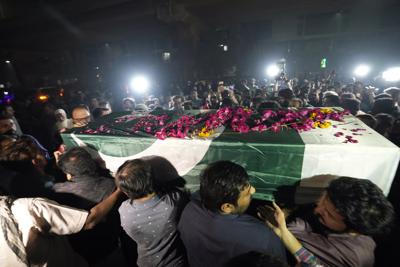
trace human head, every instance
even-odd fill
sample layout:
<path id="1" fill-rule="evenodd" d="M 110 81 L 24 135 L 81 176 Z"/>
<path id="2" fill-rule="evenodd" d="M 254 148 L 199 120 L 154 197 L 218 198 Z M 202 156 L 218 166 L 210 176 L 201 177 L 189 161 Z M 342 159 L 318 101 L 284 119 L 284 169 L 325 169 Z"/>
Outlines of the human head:
<path id="1" fill-rule="evenodd" d="M 62 109 L 57 109 L 54 113 L 55 116 L 57 121 L 61 122 L 67 119 L 67 116 L 66 112 Z"/>
<path id="2" fill-rule="evenodd" d="M 146 104 L 142 103 L 140 103 L 136 105 L 135 110 L 136 111 L 148 111 L 148 106 L 147 108 Z"/>
<path id="3" fill-rule="evenodd" d="M 368 235 L 374 235 L 384 233 L 392 225 L 394 218 L 394 209 L 381 190 L 373 183 L 366 179 L 360 179 L 348 177 L 340 177 L 332 181 L 319 201 L 317 206 L 314 211 L 320 218 L 321 223 L 332 230 L 340 232 L 347 231 L 354 231 L 361 234 Z"/>
<path id="4" fill-rule="evenodd" d="M 82 175 L 91 176 L 95 176 L 96 174 L 97 166 L 95 160 L 91 156 L 84 148 L 80 147 L 73 147 L 64 153 L 60 158 L 57 164 L 60 169 L 67 175 L 67 179 L 71 179 L 76 176 L 84 176 Z"/>
<path id="5" fill-rule="evenodd" d="M 323 98 L 322 105 L 326 107 L 333 107 L 340 106 L 340 101 L 339 97 L 337 93 L 333 91 L 327 91 L 323 94 Z"/>
<path id="6" fill-rule="evenodd" d="M 392 98 L 379 98 L 378 100 L 377 98 L 373 105 L 371 112 L 374 116 L 375 115 L 379 113 L 384 113 L 391 114 L 394 110 L 395 106 L 394 102 Z"/>
<path id="7" fill-rule="evenodd" d="M 375 116 L 377 123 L 375 129 L 377 132 L 386 137 L 389 137 L 389 135 L 392 129 L 394 122 L 394 118 L 392 115 L 384 113 L 379 113 L 375 115 Z"/>
<path id="8" fill-rule="evenodd" d="M 391 96 L 394 101 L 395 102 L 399 101 L 400 93 L 400 89 L 396 87 L 390 87 L 386 89 L 385 88 L 384 93 L 390 94 L 388 95 L 392 95 Z"/>
<path id="9" fill-rule="evenodd" d="M 8 104 L 4 104 L 6 105 L 1 105 L 0 108 L 0 115 L 9 115 L 11 117 L 15 115 L 15 112 L 12 106 Z"/>
<path id="10" fill-rule="evenodd" d="M 373 98 L 376 100 L 383 98 L 387 98 L 392 99 L 392 96 L 390 94 L 386 93 L 381 93 L 377 95 Z"/>
<path id="11" fill-rule="evenodd" d="M 111 104 L 107 101 L 100 101 L 99 104 L 99 108 L 103 108 L 108 110 L 105 115 L 107 115 L 111 113 L 112 113 L 112 109 Z"/>
<path id="12" fill-rule="evenodd" d="M 183 104 L 184 110 L 192 110 L 193 109 L 192 102 L 190 101 L 185 101 Z"/>
<path id="13" fill-rule="evenodd" d="M 73 109 L 72 114 L 73 126 L 76 127 L 83 127 L 87 125 L 91 120 L 91 116 L 88 108 L 84 105 L 79 105 Z"/>
<path id="14" fill-rule="evenodd" d="M 15 135 L 16 133 L 16 126 L 10 115 L 6 114 L 0 114 L 0 134 Z"/>
<path id="15" fill-rule="evenodd" d="M 131 111 L 135 110 L 135 99 L 130 97 L 125 97 L 127 98 L 124 98 L 122 102 L 123 106 L 123 110 L 126 111 Z"/>
<path id="16" fill-rule="evenodd" d="M 341 102 L 342 102 L 346 99 L 356 99 L 356 97 L 353 93 L 347 92 L 340 95 L 340 97 Z"/>
<path id="17" fill-rule="evenodd" d="M 353 98 L 345 98 L 347 99 L 343 99 L 341 107 L 342 106 L 345 110 L 349 110 L 352 115 L 357 115 L 357 114 L 360 110 L 360 106 L 361 102 L 357 99 Z"/>
<path id="18" fill-rule="evenodd" d="M 128 160 L 118 168 L 116 175 L 116 183 L 119 188 L 132 200 L 139 199 L 147 196 L 155 192 L 151 166 L 149 163 L 144 160 L 140 159 L 136 159 L 132 160 Z"/>
<path id="19" fill-rule="evenodd" d="M 99 101 L 97 97 L 92 97 L 90 100 L 90 105 L 92 110 L 99 107 Z"/>
<path id="20" fill-rule="evenodd" d="M 33 165 L 36 169 L 40 171 L 44 171 L 44 169 L 47 164 L 46 158 L 44 154 L 31 139 L 25 138 L 14 141 L 3 147 L 0 153 L 0 160 L 7 161 L 11 161 L 28 162 Z"/>
<path id="21" fill-rule="evenodd" d="M 289 107 L 299 108 L 303 107 L 303 101 L 301 99 L 297 98 L 292 98 L 289 102 Z"/>
<path id="22" fill-rule="evenodd" d="M 245 212 L 249 205 L 251 200 L 251 195 L 255 193 L 255 189 L 249 184 L 249 177 L 245 169 L 239 165 L 229 161 L 219 161 L 210 164 L 202 173 L 200 179 L 200 193 L 202 201 L 205 207 L 212 211 L 227 214 L 240 214 Z"/>
<path id="23" fill-rule="evenodd" d="M 368 126 L 373 129 L 375 129 L 376 125 L 377 125 L 377 121 L 374 116 L 373 116 L 370 114 L 362 114 L 355 116 Z"/>
<path id="24" fill-rule="evenodd" d="M 289 88 L 285 88 L 280 90 L 279 89 L 278 96 L 284 100 L 287 100 L 288 101 L 294 97 L 294 95 L 293 90 L 292 90 Z"/>
<path id="25" fill-rule="evenodd" d="M 319 105 L 320 103 L 320 98 L 319 91 L 315 90 L 311 92 L 310 92 L 308 96 L 309 102 L 313 104 L 314 105 Z"/>
<path id="26" fill-rule="evenodd" d="M 183 101 L 183 97 L 179 95 L 176 95 L 172 97 L 172 101 L 174 102 L 174 105 L 180 105 Z"/>
<path id="27" fill-rule="evenodd" d="M 197 100 L 198 98 L 198 94 L 197 90 L 192 90 L 191 93 L 191 100 Z"/>
<path id="28" fill-rule="evenodd" d="M 109 110 L 105 108 L 102 108 L 98 107 L 100 108 L 96 108 L 92 111 L 93 119 L 95 120 L 108 114 L 109 114 Z"/>
<path id="29" fill-rule="evenodd" d="M 280 109 L 281 107 L 281 106 L 278 101 L 270 100 L 266 100 L 268 101 L 264 101 L 260 104 L 259 109 L 259 110 L 272 109 Z"/>

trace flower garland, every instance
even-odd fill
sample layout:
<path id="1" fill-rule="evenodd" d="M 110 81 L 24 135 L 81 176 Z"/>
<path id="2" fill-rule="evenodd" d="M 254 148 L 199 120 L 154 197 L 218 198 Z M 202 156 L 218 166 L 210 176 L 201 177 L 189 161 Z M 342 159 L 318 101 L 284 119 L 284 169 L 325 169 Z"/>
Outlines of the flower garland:
<path id="1" fill-rule="evenodd" d="M 290 128 L 299 132 L 306 131 L 317 128 L 328 128 L 332 125 L 331 121 L 342 121 L 344 116 L 350 113 L 346 111 L 336 111 L 332 109 L 324 108 L 305 108 L 297 111 L 291 110 L 266 110 L 260 113 L 248 108 L 240 107 L 236 108 L 224 107 L 213 112 L 197 115 L 182 115 L 177 120 L 171 121 L 171 117 L 165 114 L 160 116 L 152 115 L 151 114 L 139 117 L 132 115 L 126 115 L 115 119 L 113 125 L 133 123 L 133 125 L 124 129 L 124 134 L 144 132 L 163 140 L 169 137 L 184 138 L 191 138 L 195 137 L 206 138 L 212 137 L 217 128 L 222 126 L 229 127 L 232 131 L 240 133 L 272 131 L 275 132 Z M 107 133 L 113 133 L 110 126 L 102 125 L 96 129 L 87 129 L 81 132 L 90 134 Z M 351 138 L 347 138 L 347 142 L 354 142 L 355 140 Z"/>

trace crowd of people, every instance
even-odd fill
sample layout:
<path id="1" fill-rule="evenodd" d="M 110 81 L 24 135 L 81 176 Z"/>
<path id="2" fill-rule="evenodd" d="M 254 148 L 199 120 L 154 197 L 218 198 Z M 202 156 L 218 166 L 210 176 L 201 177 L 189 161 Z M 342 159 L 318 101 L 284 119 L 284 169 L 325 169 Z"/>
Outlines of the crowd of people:
<path id="1" fill-rule="evenodd" d="M 358 82 L 344 85 L 329 77 L 316 81 L 294 79 L 290 80 L 280 77 L 275 83 L 262 85 L 255 80 L 242 80 L 235 83 L 199 81 L 185 85 L 184 89 L 158 95 L 130 96 L 117 100 L 108 92 L 72 90 L 45 103 L 32 99 L 17 98 L 14 103 L 1 106 L 0 113 L 0 245 L 0 266 L 9 266 L 231 266 L 374 266 L 376 241 L 394 228 L 396 203 L 391 203 L 377 186 L 368 180 L 349 177 L 334 177 L 314 202 L 288 209 L 274 202 L 260 205 L 256 212 L 251 212 L 252 196 L 256 192 L 244 167 L 229 161 L 219 161 L 209 164 L 200 175 L 200 191 L 190 193 L 185 187 L 185 182 L 168 160 L 155 156 L 126 161 L 114 175 L 106 168 L 104 162 L 83 147 L 65 147 L 59 134 L 72 128 L 85 127 L 91 122 L 116 111 L 138 112 L 170 110 L 181 114 L 186 110 L 244 106 L 255 110 L 312 107 L 342 107 L 397 145 L 400 141 L 399 114 L 400 89 L 393 87 L 378 89 Z"/>

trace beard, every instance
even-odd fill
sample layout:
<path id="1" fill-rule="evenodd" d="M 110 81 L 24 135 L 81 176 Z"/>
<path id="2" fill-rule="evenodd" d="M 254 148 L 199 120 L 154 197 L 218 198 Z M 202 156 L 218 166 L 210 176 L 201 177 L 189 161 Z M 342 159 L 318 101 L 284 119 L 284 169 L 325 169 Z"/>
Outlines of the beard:
<path id="1" fill-rule="evenodd" d="M 304 209 L 300 209 L 299 213 L 296 212 L 293 217 L 298 217 L 302 219 L 309 224 L 312 229 L 312 231 L 316 233 L 321 235 L 326 236 L 330 234 L 337 233 L 324 225 L 325 224 L 321 223 L 321 217 L 317 214 L 314 213 L 314 211 L 315 205 L 307 205 Z"/>
<path id="2" fill-rule="evenodd" d="M 10 129 L 6 132 L 1 135 L 6 135 L 10 136 L 14 138 L 18 136 L 17 133 L 18 132 L 14 129 L 12 128 Z"/>

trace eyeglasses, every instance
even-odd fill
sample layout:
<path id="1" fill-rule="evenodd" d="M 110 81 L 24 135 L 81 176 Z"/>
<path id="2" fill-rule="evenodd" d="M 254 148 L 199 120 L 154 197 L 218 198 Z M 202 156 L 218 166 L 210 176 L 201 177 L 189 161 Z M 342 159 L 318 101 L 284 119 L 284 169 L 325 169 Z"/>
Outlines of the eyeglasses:
<path id="1" fill-rule="evenodd" d="M 87 116 L 82 118 L 73 118 L 73 121 L 86 121 L 90 120 L 90 115 Z"/>

